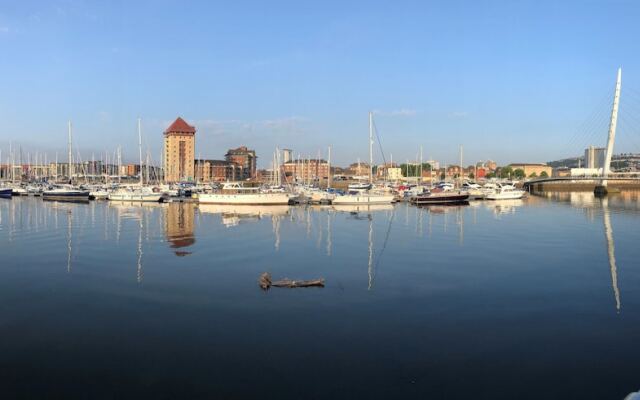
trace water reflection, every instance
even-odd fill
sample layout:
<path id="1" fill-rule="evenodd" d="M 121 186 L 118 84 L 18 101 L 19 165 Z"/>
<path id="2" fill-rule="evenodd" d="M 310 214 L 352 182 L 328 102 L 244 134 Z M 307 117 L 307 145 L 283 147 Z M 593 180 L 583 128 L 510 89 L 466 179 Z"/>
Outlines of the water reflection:
<path id="1" fill-rule="evenodd" d="M 603 218 L 605 235 L 607 247 L 607 254 L 609 262 L 613 290 L 616 303 L 616 310 L 619 312 L 621 308 L 620 292 L 618 287 L 617 268 L 615 254 L 615 250 L 612 225 L 611 224 L 611 220 L 609 206 L 609 201 L 608 197 L 602 198 Z"/>
<path id="2" fill-rule="evenodd" d="M 194 226 L 195 212 L 196 206 L 192 203 L 173 203 L 164 209 L 164 230 L 166 238 L 175 254 L 180 257 L 192 254 L 184 249 L 195 244 Z"/>

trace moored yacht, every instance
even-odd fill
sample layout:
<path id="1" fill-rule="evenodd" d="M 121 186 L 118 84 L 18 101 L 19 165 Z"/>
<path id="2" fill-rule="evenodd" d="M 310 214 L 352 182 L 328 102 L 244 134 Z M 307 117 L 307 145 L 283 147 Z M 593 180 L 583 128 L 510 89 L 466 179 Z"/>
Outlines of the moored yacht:
<path id="1" fill-rule="evenodd" d="M 435 189 L 420 195 L 411 197 L 410 202 L 416 205 L 441 204 L 461 204 L 466 203 L 469 199 L 469 194 L 465 192 L 448 191 L 439 189 Z"/>
<path id="2" fill-rule="evenodd" d="M 159 202 L 162 197 L 162 193 L 154 192 L 152 188 L 145 186 L 138 186 L 134 187 L 126 187 L 120 188 L 115 191 L 107 194 L 107 199 L 113 201 L 147 202 Z"/>
<path id="3" fill-rule="evenodd" d="M 13 189 L 12 188 L 0 186 L 0 198 L 11 198 L 12 196 Z"/>
<path id="4" fill-rule="evenodd" d="M 369 112 L 369 182 L 366 189 L 353 191 L 347 194 L 341 196 L 337 196 L 332 200 L 332 204 L 337 205 L 350 205 L 373 204 L 392 204 L 395 200 L 395 196 L 392 194 L 374 190 L 372 189 L 373 185 L 373 172 L 372 168 L 373 164 L 373 116 L 372 112 Z"/>
<path id="5" fill-rule="evenodd" d="M 278 192 L 265 192 L 257 187 L 245 187 L 239 182 L 226 182 L 220 191 L 212 193 L 198 193 L 193 196 L 202 204 L 232 204 L 255 205 L 288 205 L 290 197 L 288 193 Z"/>
<path id="6" fill-rule="evenodd" d="M 43 190 L 42 196 L 44 200 L 72 201 L 89 201 L 89 191 L 87 190 L 77 189 L 69 185 L 55 187 L 44 191 Z"/>
<path id="7" fill-rule="evenodd" d="M 501 185 L 503 184 L 498 184 L 496 189 L 492 192 L 487 193 L 484 197 L 488 200 L 506 200 L 521 199 L 526 193 L 525 191 L 515 188 L 515 186 L 509 184 Z"/>

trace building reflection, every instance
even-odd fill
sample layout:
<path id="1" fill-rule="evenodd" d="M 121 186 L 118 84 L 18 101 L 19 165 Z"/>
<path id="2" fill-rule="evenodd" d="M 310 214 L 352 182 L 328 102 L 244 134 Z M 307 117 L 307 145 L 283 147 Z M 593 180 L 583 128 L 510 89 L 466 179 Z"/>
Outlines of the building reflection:
<path id="1" fill-rule="evenodd" d="M 167 240 L 177 256 L 185 256 L 192 253 L 186 249 L 195 243 L 194 227 L 195 207 L 194 203 L 171 203 L 168 207 L 164 208 L 165 212 L 164 225 L 164 230 Z"/>

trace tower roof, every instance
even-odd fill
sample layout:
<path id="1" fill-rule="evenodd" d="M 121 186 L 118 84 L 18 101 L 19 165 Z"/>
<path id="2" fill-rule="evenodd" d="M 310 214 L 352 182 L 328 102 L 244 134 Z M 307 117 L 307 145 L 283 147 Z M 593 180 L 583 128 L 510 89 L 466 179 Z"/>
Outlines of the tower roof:
<path id="1" fill-rule="evenodd" d="M 178 117 L 164 132 L 165 134 L 172 133 L 186 133 L 195 134 L 196 128 L 190 125 L 180 117 Z"/>

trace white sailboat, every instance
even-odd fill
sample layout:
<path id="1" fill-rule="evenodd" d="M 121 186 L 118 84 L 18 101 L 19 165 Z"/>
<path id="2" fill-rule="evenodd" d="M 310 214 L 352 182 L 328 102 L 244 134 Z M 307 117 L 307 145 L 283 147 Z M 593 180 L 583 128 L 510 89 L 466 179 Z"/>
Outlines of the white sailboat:
<path id="1" fill-rule="evenodd" d="M 337 205 L 351 205 L 374 204 L 391 204 L 395 197 L 391 194 L 378 193 L 372 190 L 373 182 L 373 116 L 372 112 L 369 112 L 369 189 L 359 191 L 354 194 L 349 194 L 341 196 L 337 196 L 333 199 L 332 204 Z"/>
<path id="2" fill-rule="evenodd" d="M 139 186 L 126 187 L 120 188 L 113 192 L 108 194 L 107 199 L 113 201 L 149 202 L 159 202 L 162 197 L 162 193 L 156 193 L 149 187 L 144 185 L 144 178 L 142 168 L 142 152 L 141 129 L 141 122 L 138 118 L 139 157 L 140 166 L 139 177 Z"/>
<path id="3" fill-rule="evenodd" d="M 44 200 L 71 201 L 89 201 L 89 191 L 77 189 L 70 184 L 68 185 L 62 185 L 43 191 L 42 196 Z M 71 183 L 73 176 L 72 138 L 72 125 L 70 120 L 68 123 L 68 170 L 69 182 Z"/>

